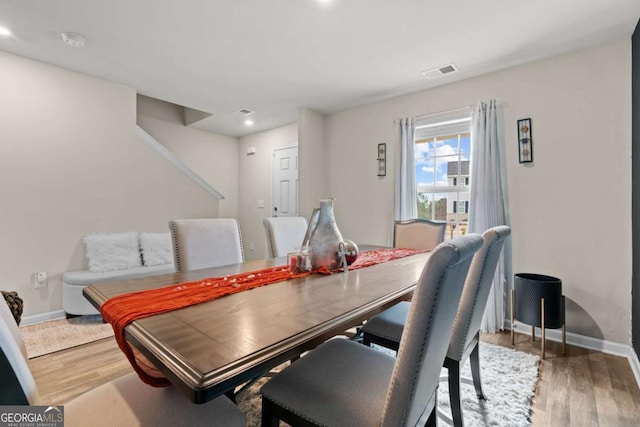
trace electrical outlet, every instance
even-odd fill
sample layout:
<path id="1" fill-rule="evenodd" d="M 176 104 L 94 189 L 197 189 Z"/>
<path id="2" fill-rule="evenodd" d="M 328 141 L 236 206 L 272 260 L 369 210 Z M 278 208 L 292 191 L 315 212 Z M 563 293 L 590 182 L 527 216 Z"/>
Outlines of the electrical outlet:
<path id="1" fill-rule="evenodd" d="M 47 273 L 45 272 L 37 272 L 32 275 L 32 282 L 34 286 L 36 289 L 41 288 L 47 287 Z"/>
<path id="2" fill-rule="evenodd" d="M 252 251 L 254 250 L 254 242 L 250 242 L 249 245 L 249 250 Z"/>

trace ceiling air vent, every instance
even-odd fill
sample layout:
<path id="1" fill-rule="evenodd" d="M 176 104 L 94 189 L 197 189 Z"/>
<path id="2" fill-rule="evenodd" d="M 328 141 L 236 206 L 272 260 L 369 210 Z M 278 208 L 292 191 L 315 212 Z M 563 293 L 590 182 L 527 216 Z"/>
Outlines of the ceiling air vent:
<path id="1" fill-rule="evenodd" d="M 444 75 L 458 71 L 458 69 L 454 63 L 450 63 L 439 67 L 421 72 L 426 78 L 431 79 L 443 76 Z"/>
<path id="2" fill-rule="evenodd" d="M 241 116 L 246 116 L 250 115 L 254 113 L 254 111 L 244 108 L 243 108 L 234 112 L 234 114 Z"/>

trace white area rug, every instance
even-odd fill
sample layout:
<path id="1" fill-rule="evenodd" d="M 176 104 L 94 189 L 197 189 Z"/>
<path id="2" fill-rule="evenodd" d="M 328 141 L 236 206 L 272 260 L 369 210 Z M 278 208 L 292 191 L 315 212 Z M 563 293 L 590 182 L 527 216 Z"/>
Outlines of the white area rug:
<path id="1" fill-rule="evenodd" d="M 538 377 L 539 357 L 507 348 L 480 342 L 480 360 L 483 390 L 487 400 L 482 402 L 477 399 L 473 385 L 462 383 L 461 388 L 464 422 L 466 427 L 483 426 L 502 426 L 507 427 L 530 426 L 531 403 Z M 262 378 L 238 399 L 239 408 L 247 415 L 247 426 L 260 426 L 261 402 L 259 389 L 267 380 Z M 440 382 L 438 401 L 440 411 L 451 417 L 447 380 Z M 469 365 L 467 362 L 462 370 L 462 376 L 471 378 Z M 447 425 L 446 421 L 441 418 L 438 424 Z M 446 369 L 441 372 L 446 375 Z"/>
<path id="2" fill-rule="evenodd" d="M 484 393 L 487 400 L 480 400 L 476 397 L 474 385 L 461 382 L 461 393 L 464 422 L 466 427 L 483 426 L 505 426 L 514 427 L 531 425 L 531 403 L 538 377 L 539 369 L 539 357 L 512 349 L 481 342 L 480 347 L 480 356 L 481 378 Z M 442 381 L 439 388 L 438 407 L 446 416 L 451 417 L 447 381 Z M 462 376 L 471 379 L 470 367 L 468 361 L 462 369 Z M 445 420 L 441 419 L 441 424 L 446 424 Z M 443 376 L 447 370 L 443 370 Z"/>
<path id="3" fill-rule="evenodd" d="M 104 323 L 100 315 L 92 315 L 88 316 L 80 316 L 67 319 L 61 319 L 34 324 L 20 327 L 21 334 L 26 348 L 29 359 L 84 344 L 101 339 L 113 336 L 113 330 L 110 324 Z"/>

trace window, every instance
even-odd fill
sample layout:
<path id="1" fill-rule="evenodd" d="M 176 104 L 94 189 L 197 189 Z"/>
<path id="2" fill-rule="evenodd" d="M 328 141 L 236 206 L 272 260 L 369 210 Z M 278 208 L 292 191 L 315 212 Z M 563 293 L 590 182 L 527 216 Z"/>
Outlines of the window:
<path id="1" fill-rule="evenodd" d="M 468 213 L 469 203 L 468 201 L 457 200 L 459 201 L 453 203 L 453 212 L 456 213 Z"/>
<path id="2" fill-rule="evenodd" d="M 466 234 L 469 214 L 470 154 L 470 131 L 471 119 L 469 110 L 461 110 L 456 112 L 427 117 L 417 121 L 414 135 L 418 217 L 438 221 L 446 221 L 448 226 L 445 237 L 447 239 Z"/>

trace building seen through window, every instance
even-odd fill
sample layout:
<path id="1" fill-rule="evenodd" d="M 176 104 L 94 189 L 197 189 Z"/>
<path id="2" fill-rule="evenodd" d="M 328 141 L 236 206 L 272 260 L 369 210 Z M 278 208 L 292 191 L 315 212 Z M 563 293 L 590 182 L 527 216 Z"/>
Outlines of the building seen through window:
<path id="1" fill-rule="evenodd" d="M 446 117 L 417 124 L 414 136 L 415 146 L 415 158 L 418 217 L 438 221 L 447 221 L 446 240 L 467 233 L 469 209 L 470 163 L 470 115 L 466 112 L 454 117 Z"/>

